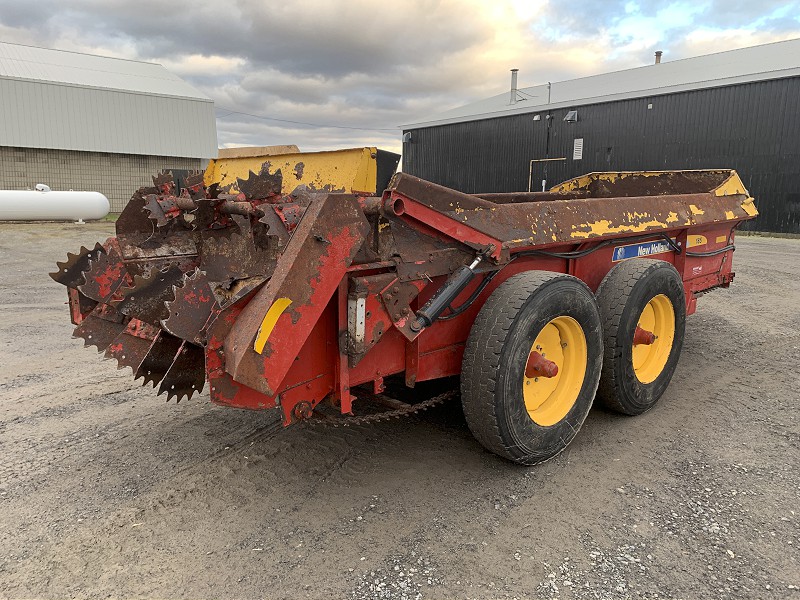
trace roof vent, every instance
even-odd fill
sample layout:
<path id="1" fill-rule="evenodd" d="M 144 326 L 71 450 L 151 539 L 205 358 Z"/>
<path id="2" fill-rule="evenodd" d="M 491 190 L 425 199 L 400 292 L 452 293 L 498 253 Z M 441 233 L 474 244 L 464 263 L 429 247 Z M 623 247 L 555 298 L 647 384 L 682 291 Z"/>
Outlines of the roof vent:
<path id="1" fill-rule="evenodd" d="M 514 68 L 516 69 L 511 69 L 511 79 L 510 100 L 510 104 L 515 104 L 517 101 L 517 83 L 518 69 Z"/>
<path id="2" fill-rule="evenodd" d="M 661 62 L 663 52 L 660 50 L 659 50 L 655 52 L 655 64 L 660 64 Z"/>

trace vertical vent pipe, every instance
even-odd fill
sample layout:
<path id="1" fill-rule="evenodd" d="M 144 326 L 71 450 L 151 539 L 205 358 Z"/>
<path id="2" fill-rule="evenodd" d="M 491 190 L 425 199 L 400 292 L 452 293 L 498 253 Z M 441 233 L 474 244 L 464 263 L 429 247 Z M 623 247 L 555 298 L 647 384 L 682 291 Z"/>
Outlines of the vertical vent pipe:
<path id="1" fill-rule="evenodd" d="M 510 104 L 515 104 L 517 101 L 517 85 L 518 69 L 514 68 L 516 69 L 511 69 L 511 79 L 510 100 Z"/>

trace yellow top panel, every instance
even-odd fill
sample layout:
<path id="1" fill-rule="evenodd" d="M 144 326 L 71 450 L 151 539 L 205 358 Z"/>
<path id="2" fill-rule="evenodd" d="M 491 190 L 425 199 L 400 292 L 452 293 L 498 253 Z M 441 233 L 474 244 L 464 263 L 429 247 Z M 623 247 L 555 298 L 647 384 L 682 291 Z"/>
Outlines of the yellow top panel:
<path id="1" fill-rule="evenodd" d="M 595 172 L 571 179 L 551 188 L 552 192 L 564 192 L 586 190 L 589 197 L 622 197 L 696 194 L 708 193 L 718 197 L 727 196 L 742 196 L 741 207 L 750 218 L 759 215 L 753 201 L 736 170 L 713 169 L 709 170 L 656 171 Z M 692 209 L 695 214 L 702 214 L 702 209 L 692 205 Z"/>
<path id="2" fill-rule="evenodd" d="M 299 186 L 304 185 L 313 191 L 323 191 L 354 192 L 375 194 L 377 182 L 377 149 L 373 147 L 360 148 L 310 153 L 294 153 L 265 156 L 229 158 L 219 158 L 210 161 L 204 176 L 206 187 L 217 182 L 225 193 L 238 193 L 237 178 L 247 179 L 249 172 L 259 173 L 265 170 L 272 174 L 280 169 L 282 176 L 282 192 L 286 194 L 290 193 Z"/>
<path id="3" fill-rule="evenodd" d="M 713 193 L 718 196 L 740 194 L 749 195 L 735 170 L 719 169 L 704 170 L 652 171 L 594 172 L 568 180 L 551 188 L 552 192 L 564 192 L 582 190 L 588 190 L 591 196 L 605 197 L 637 195 L 641 196 L 674 194 Z"/>

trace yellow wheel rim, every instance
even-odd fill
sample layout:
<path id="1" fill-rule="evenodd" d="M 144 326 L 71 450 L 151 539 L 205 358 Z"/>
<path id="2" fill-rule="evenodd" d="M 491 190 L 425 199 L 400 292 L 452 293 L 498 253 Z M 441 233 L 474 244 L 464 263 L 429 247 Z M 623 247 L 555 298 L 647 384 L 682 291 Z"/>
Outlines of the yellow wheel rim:
<path id="1" fill-rule="evenodd" d="M 633 345 L 632 358 L 635 375 L 640 382 L 644 384 L 652 383 L 662 372 L 669 358 L 673 344 L 675 333 L 675 317 L 673 305 L 667 296 L 660 294 L 651 299 L 644 308 L 638 320 L 638 327 L 654 334 L 656 338 L 652 344 L 643 344 Z"/>
<path id="2" fill-rule="evenodd" d="M 550 321 L 540 332 L 533 343 L 529 355 L 538 352 L 547 360 L 554 362 L 559 369 L 555 377 L 528 377 L 524 373 L 522 383 L 525 406 L 530 418 L 539 426 L 551 426 L 561 421 L 575 404 L 583 384 L 587 367 L 587 343 L 581 325 L 570 316 L 560 316 Z"/>

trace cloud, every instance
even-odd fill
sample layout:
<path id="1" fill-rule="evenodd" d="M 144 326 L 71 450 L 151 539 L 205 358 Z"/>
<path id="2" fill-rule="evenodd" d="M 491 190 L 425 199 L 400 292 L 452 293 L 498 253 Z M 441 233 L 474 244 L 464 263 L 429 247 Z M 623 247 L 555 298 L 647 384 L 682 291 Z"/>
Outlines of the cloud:
<path id="1" fill-rule="evenodd" d="M 649 64 L 654 50 L 663 49 L 668 60 L 800 36 L 800 2 L 712 0 L 666 2 L 653 0 L 590 0 L 577 4 L 553 0 L 409 0 L 395 3 L 373 0 L 307 0 L 298 4 L 243 0 L 226 3 L 207 0 L 139 1 L 73 0 L 68 3 L 52 0 L 22 4 L 15 0 L 0 0 L 0 40 L 159 62 L 214 99 L 218 108 L 218 135 L 221 145 L 256 145 L 294 143 L 307 150 L 373 145 L 400 150 L 400 125 L 506 90 L 511 67 L 519 68 L 522 86 Z M 286 121 L 341 126 L 314 127 Z"/>

